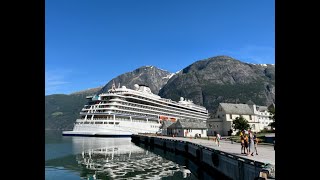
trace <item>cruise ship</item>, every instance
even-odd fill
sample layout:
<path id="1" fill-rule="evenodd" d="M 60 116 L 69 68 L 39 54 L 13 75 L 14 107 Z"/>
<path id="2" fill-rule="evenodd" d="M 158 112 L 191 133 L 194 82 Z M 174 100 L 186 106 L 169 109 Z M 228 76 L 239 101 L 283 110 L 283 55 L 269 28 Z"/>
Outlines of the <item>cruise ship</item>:
<path id="1" fill-rule="evenodd" d="M 87 96 L 88 102 L 81 111 L 79 119 L 74 123 L 74 127 L 72 131 L 64 131 L 62 135 L 81 136 L 94 136 L 127 137 L 133 134 L 146 133 L 155 133 L 159 131 L 163 121 L 170 121 L 175 122 L 180 119 L 186 119 L 203 121 L 207 121 L 208 117 L 208 112 L 206 108 L 195 104 L 190 100 L 185 99 L 181 97 L 179 102 L 163 98 L 155 94 L 153 94 L 148 86 L 135 84 L 133 89 L 129 89 L 124 86 L 116 88 L 115 84 L 113 83 L 112 88 L 108 90 L 108 92 L 93 96 Z"/>

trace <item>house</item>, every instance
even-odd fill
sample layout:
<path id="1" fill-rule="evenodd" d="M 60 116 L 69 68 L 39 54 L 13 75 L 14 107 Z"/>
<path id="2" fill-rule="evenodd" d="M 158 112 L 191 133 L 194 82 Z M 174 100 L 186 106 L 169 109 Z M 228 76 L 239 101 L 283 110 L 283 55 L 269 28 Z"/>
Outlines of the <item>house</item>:
<path id="1" fill-rule="evenodd" d="M 271 130 L 271 126 L 268 125 L 274 121 L 270 118 L 271 115 L 268 110 L 268 107 L 266 106 L 256 106 L 256 115 L 259 122 L 260 126 L 259 125 L 260 130 L 267 129 Z"/>
<path id="2" fill-rule="evenodd" d="M 207 137 L 207 129 L 206 122 L 204 121 L 200 121 L 185 119 L 180 119 L 178 120 L 167 128 L 168 134 L 170 136 L 174 135 L 173 134 L 178 137 L 195 137 L 196 134 L 200 135 L 202 137 Z"/>
<path id="3" fill-rule="evenodd" d="M 208 129 L 207 134 L 209 136 L 214 136 L 215 134 L 215 132 L 221 134 L 219 135 L 224 135 L 222 125 L 223 127 L 223 119 L 221 118 L 216 118 L 212 119 L 208 119 L 207 124 Z"/>
<path id="4" fill-rule="evenodd" d="M 214 118 L 208 119 L 207 123 L 208 129 L 208 135 L 212 135 L 217 132 L 224 136 L 229 135 L 233 135 L 237 132 L 233 127 L 233 122 L 236 118 L 241 116 L 247 120 L 249 124 L 252 131 L 254 132 L 258 132 L 264 129 L 269 127 L 267 126 L 272 122 L 273 122 L 266 106 L 258 106 L 251 102 L 249 102 L 245 104 L 220 103 L 214 115 Z"/>
<path id="5" fill-rule="evenodd" d="M 168 127 L 174 123 L 175 122 L 169 121 L 162 121 L 162 125 L 161 126 L 160 125 L 161 135 L 168 135 L 167 130 Z"/>

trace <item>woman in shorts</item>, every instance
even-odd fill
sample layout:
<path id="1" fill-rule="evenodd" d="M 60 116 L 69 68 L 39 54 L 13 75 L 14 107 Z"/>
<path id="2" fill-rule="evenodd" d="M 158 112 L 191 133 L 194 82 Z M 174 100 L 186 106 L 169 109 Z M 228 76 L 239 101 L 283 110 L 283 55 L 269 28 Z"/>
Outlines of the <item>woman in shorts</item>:
<path id="1" fill-rule="evenodd" d="M 240 132 L 240 136 L 241 148 L 241 154 L 246 154 L 244 140 L 244 133 Z"/>

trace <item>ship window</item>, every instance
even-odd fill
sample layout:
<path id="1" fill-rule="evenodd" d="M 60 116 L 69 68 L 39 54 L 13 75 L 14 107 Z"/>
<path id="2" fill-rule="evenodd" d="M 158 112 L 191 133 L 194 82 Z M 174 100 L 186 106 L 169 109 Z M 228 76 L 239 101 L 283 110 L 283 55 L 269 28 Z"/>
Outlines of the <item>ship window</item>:
<path id="1" fill-rule="evenodd" d="M 108 122 L 104 122 L 104 124 L 108 124 Z"/>
<path id="2" fill-rule="evenodd" d="M 116 125 L 119 125 L 119 122 L 115 122 Z"/>
<path id="3" fill-rule="evenodd" d="M 114 124 L 114 122 L 109 122 L 109 124 Z"/>

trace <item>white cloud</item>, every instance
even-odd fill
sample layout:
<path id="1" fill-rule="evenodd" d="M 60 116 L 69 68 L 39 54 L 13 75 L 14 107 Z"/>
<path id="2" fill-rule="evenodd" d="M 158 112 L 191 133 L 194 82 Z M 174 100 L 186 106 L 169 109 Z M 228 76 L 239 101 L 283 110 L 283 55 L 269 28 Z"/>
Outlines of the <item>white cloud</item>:
<path id="1" fill-rule="evenodd" d="M 66 84 L 71 84 L 66 79 L 68 75 L 69 75 L 71 71 L 62 69 L 57 69 L 53 70 L 46 70 L 45 75 L 45 93 L 46 95 L 53 94 L 62 93 L 62 91 L 65 87 Z"/>

